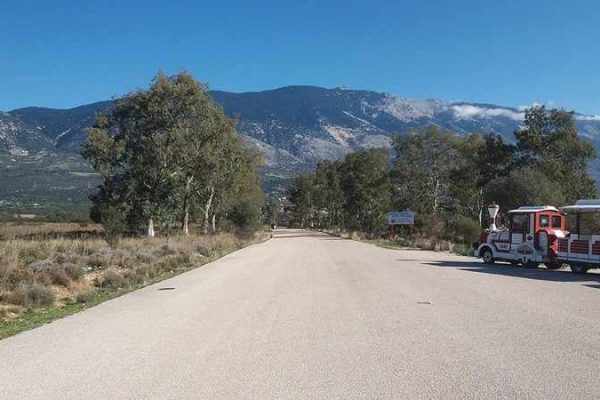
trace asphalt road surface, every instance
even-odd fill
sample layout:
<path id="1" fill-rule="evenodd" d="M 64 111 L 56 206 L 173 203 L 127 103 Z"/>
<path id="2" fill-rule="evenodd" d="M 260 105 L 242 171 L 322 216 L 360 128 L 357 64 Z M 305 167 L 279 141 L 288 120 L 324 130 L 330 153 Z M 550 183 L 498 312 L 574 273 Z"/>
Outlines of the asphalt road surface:
<path id="1" fill-rule="evenodd" d="M 50 324 L 0 342 L 0 399 L 384 399 L 598 399 L 600 395 L 600 274 L 577 276 L 569 272 L 524 269 L 507 265 L 487 266 L 472 258 L 414 250 L 390 250 L 316 233 L 282 229 L 269 241 L 231 254 L 213 263 Z"/>

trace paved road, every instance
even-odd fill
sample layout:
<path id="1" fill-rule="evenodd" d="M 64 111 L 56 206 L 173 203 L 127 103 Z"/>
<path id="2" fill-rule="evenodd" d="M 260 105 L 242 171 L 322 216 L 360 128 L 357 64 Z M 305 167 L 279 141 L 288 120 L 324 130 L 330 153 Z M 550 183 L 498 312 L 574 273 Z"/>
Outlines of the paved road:
<path id="1" fill-rule="evenodd" d="M 207 266 L 103 304 L 92 309 L 0 342 L 0 399 L 454 399 L 597 399 L 600 395 L 600 275 L 576 276 L 568 272 L 528 270 L 510 266 L 486 266 L 470 258 L 420 251 L 397 251 L 303 231 L 279 231 L 273 240 L 241 250 Z M 175 290 L 157 290 L 168 286 Z"/>

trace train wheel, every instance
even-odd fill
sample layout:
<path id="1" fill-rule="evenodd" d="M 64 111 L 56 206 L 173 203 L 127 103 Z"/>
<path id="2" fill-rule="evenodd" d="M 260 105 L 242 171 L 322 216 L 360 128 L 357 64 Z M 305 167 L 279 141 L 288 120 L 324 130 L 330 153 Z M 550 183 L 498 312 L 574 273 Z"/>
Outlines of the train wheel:
<path id="1" fill-rule="evenodd" d="M 485 249 L 482 255 L 482 258 L 485 264 L 493 264 L 495 260 L 494 260 L 492 251 L 489 249 Z"/>
<path id="2" fill-rule="evenodd" d="M 570 265 L 571 271 L 577 274 L 584 274 L 588 272 L 589 267 L 581 265 L 577 265 L 573 264 L 574 265 Z"/>
<path id="3" fill-rule="evenodd" d="M 545 265 L 547 269 L 552 270 L 560 269 L 562 266 L 562 264 L 557 262 L 551 262 L 543 264 Z"/>

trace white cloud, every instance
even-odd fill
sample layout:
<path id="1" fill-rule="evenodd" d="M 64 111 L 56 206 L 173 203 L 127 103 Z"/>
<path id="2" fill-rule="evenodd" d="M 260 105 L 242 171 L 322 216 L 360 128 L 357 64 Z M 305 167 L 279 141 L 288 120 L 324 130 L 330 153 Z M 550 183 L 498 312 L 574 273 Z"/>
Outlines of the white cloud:
<path id="1" fill-rule="evenodd" d="M 578 115 L 574 118 L 576 118 L 576 120 L 587 121 L 600 121 L 600 115 Z"/>
<path id="2" fill-rule="evenodd" d="M 524 116 L 523 112 L 517 112 L 509 109 L 501 108 L 487 108 L 471 105 L 452 105 L 451 108 L 457 118 L 462 119 L 487 118 L 504 117 L 519 121 L 523 120 Z"/>

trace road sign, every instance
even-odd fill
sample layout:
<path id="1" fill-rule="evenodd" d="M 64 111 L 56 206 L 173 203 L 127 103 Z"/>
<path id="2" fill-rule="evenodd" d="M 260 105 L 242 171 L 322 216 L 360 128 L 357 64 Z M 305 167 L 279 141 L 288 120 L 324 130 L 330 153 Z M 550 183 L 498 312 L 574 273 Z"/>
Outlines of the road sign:
<path id="1" fill-rule="evenodd" d="M 415 212 L 407 209 L 403 211 L 392 211 L 387 214 L 387 221 L 388 225 L 414 225 Z"/>

